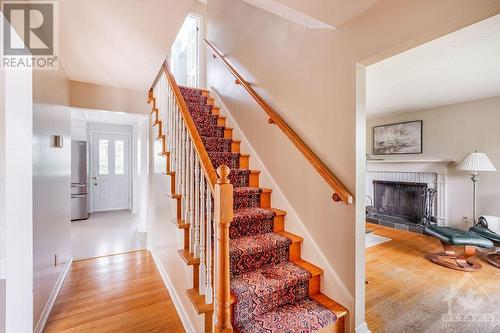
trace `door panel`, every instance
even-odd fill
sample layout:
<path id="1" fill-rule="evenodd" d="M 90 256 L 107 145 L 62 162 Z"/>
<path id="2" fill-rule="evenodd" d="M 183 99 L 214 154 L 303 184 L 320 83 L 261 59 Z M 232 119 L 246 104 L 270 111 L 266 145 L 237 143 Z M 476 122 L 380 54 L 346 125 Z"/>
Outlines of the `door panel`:
<path id="1" fill-rule="evenodd" d="M 130 169 L 130 141 L 128 135 L 120 134 L 115 134 L 95 133 L 93 137 L 92 149 L 93 159 L 93 168 L 92 181 L 91 185 L 93 189 L 93 205 L 94 211 L 101 211 L 123 209 L 129 209 Z"/>

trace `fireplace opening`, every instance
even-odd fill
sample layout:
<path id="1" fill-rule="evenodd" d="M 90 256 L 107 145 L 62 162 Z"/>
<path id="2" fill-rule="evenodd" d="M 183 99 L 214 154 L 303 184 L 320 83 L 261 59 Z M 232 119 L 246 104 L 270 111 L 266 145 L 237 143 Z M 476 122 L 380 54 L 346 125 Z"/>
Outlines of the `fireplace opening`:
<path id="1" fill-rule="evenodd" d="M 376 215 L 388 216 L 401 219 L 416 224 L 421 222 L 425 213 L 425 189 L 428 187 L 426 183 L 403 182 L 385 181 L 373 181 L 374 189 L 374 203 Z"/>

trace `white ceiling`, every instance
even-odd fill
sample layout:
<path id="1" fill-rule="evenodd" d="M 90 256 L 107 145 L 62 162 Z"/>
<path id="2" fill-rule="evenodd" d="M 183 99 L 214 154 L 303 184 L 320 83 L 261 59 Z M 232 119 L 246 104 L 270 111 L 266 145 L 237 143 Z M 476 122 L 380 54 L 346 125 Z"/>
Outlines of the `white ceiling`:
<path id="1" fill-rule="evenodd" d="M 500 95 L 500 14 L 478 23 L 372 65 L 367 68 L 366 79 L 366 106 L 367 116 L 372 117 L 392 113 L 414 111 Z"/>
<path id="2" fill-rule="evenodd" d="M 346 23 L 378 2 L 380 0 L 314 0 L 310 1 L 298 0 L 243 0 L 243 1 L 299 24 L 303 25 L 310 28 L 334 28 L 339 27 Z"/>
<path id="3" fill-rule="evenodd" d="M 148 89 L 154 79 L 174 40 L 176 35 L 194 0 L 150 0 L 146 1 L 134 0 L 60 0 L 60 59 L 68 77 L 72 80 L 129 89 L 142 90 Z"/>
<path id="4" fill-rule="evenodd" d="M 109 111 L 99 110 L 92 110 L 80 108 L 71 108 L 71 117 L 72 121 L 76 121 L 98 123 L 102 123 L 120 125 L 129 125 L 131 126 L 138 123 L 139 120 L 143 120 L 148 116 L 144 115 L 136 114 L 120 112 Z"/>

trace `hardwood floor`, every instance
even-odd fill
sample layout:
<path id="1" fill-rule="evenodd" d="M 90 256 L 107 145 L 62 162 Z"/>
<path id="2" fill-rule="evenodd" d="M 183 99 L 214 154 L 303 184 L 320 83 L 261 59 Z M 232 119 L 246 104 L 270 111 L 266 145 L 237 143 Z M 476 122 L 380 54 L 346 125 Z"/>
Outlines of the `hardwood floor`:
<path id="1" fill-rule="evenodd" d="M 452 327 L 445 327 L 443 319 L 447 313 L 459 313 L 491 315 L 495 318 L 500 318 L 498 303 L 500 296 L 500 270 L 480 259 L 483 268 L 480 272 L 469 273 L 452 270 L 433 264 L 424 258 L 425 253 L 441 251 L 439 240 L 428 236 L 380 226 L 368 223 L 366 228 L 378 235 L 391 238 L 391 241 L 368 248 L 366 252 L 366 277 L 368 281 L 366 288 L 366 320 L 371 332 L 500 332 L 500 323 L 479 323 L 485 327 L 474 326 L 478 323 L 461 322 Z M 468 306 L 460 302 L 467 299 Z"/>
<path id="2" fill-rule="evenodd" d="M 54 306 L 44 331 L 45 333 L 60 332 L 115 332 L 126 333 L 167 332 L 171 333 L 184 332 L 182 324 L 151 256 L 146 250 L 74 262 Z"/>

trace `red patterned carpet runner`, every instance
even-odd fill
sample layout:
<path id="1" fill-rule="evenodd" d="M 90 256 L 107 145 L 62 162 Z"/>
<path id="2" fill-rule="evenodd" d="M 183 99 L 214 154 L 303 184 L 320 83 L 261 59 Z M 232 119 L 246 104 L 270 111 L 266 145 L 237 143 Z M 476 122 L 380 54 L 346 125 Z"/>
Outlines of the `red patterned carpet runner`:
<path id="1" fill-rule="evenodd" d="M 230 227 L 230 252 L 231 290 L 236 296 L 236 300 L 233 324 L 242 333 L 306 333 L 313 332 L 335 323 L 337 318 L 333 313 L 317 302 L 309 298 L 309 280 L 311 276 L 308 271 L 288 261 L 291 240 L 273 232 L 274 210 L 260 208 L 260 197 L 263 189 L 249 187 L 249 170 L 239 168 L 240 153 L 231 153 L 231 139 L 224 139 L 224 127 L 217 125 L 217 116 L 212 114 L 212 106 L 207 105 L 207 98 L 202 96 L 202 91 L 181 87 L 181 92 L 215 169 L 224 163 L 231 168 L 230 180 L 234 187 L 234 218 Z"/>

